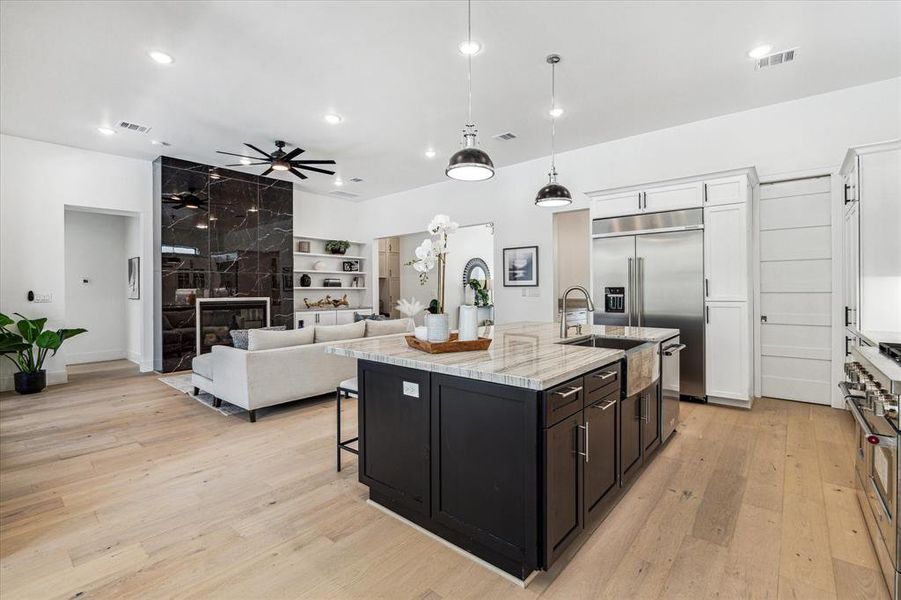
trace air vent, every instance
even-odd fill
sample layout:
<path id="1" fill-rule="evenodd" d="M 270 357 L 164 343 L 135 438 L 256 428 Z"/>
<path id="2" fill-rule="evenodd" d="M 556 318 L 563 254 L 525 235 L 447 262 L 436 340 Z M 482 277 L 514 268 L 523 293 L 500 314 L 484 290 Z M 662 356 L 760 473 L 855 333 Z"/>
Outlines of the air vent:
<path id="1" fill-rule="evenodd" d="M 786 50 L 769 55 L 756 60 L 756 64 L 755 69 L 758 70 L 769 67 L 775 66 L 794 61 L 798 48 L 792 48 L 787 50 Z"/>
<path id="2" fill-rule="evenodd" d="M 359 183 L 365 181 L 361 178 L 359 177 L 352 177 L 354 178 L 350 178 L 349 181 L 355 183 Z"/>
<path id="3" fill-rule="evenodd" d="M 151 127 L 123 121 L 118 123 L 119 128 L 138 133 L 144 134 L 148 133 L 151 129 Z"/>
<path id="4" fill-rule="evenodd" d="M 338 191 L 337 190 L 329 192 L 329 196 L 330 195 L 344 199 L 351 199 L 358 198 L 360 194 L 350 193 L 352 192 Z"/>
<path id="5" fill-rule="evenodd" d="M 503 133 L 497 134 L 491 137 L 498 140 L 507 141 L 517 138 L 517 137 L 514 133 L 510 132 L 505 132 Z"/>

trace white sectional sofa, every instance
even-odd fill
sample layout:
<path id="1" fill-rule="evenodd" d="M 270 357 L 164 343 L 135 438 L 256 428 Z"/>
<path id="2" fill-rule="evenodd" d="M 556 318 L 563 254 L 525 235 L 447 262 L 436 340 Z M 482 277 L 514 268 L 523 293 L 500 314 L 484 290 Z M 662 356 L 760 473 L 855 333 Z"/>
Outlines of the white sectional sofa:
<path id="1" fill-rule="evenodd" d="M 326 354 L 325 349 L 330 343 L 390 335 L 402 335 L 413 330 L 412 319 L 400 319 L 393 321 L 362 321 L 353 324 L 308 328 L 306 335 L 300 330 L 257 332 L 251 329 L 248 351 L 228 346 L 214 346 L 211 353 L 194 358 L 192 365 L 192 385 L 214 395 L 216 407 L 222 400 L 248 410 L 250 422 L 254 422 L 256 409 L 334 392 L 339 382 L 356 376 L 356 359 Z M 277 339 L 281 333 L 286 339 L 305 337 L 301 344 L 267 349 L 254 349 L 259 346 L 269 346 Z M 256 338 L 265 338 L 262 344 Z"/>

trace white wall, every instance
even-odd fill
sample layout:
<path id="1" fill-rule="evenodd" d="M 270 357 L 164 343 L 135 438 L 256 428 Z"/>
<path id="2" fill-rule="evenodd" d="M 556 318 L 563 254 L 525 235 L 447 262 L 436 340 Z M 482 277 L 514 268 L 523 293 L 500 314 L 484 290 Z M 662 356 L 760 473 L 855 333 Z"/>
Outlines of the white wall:
<path id="1" fill-rule="evenodd" d="M 899 137 L 900 131 L 901 79 L 893 79 L 719 117 L 574 150 L 558 155 L 557 164 L 561 182 L 572 191 L 576 201 L 569 209 L 588 208 L 586 192 L 754 165 L 762 177 L 821 168 L 836 169 L 849 146 Z M 495 222 L 495 264 L 500 264 L 503 247 L 539 245 L 539 287 L 520 289 L 495 286 L 496 321 L 500 323 L 521 320 L 552 320 L 554 315 L 553 240 L 552 211 L 533 206 L 534 193 L 545 183 L 550 159 L 543 158 L 498 169 L 494 179 L 479 183 L 447 181 L 362 202 L 359 215 L 367 239 L 418 230 L 437 213 L 446 213 L 461 224 Z M 440 171 L 444 166 L 436 163 L 434 168 Z M 568 126 L 564 118 L 559 127 Z"/>
<path id="2" fill-rule="evenodd" d="M 334 237 L 336 239 L 361 240 L 364 233 L 361 216 L 359 209 L 360 203 L 353 202 L 339 198 L 317 194 L 305 191 L 295 185 L 293 197 L 293 210 L 294 232 L 296 236 Z"/>
<path id="3" fill-rule="evenodd" d="M 129 218 L 120 216 L 76 210 L 65 210 L 65 301 L 67 327 L 84 327 L 88 332 L 66 342 L 67 364 L 73 364 L 126 358 L 129 333 L 127 318 L 127 273 L 126 240 Z"/>
<path id="4" fill-rule="evenodd" d="M 467 227 L 462 227 L 454 234 L 449 236 L 446 272 L 445 311 L 450 317 L 450 327 L 456 327 L 458 322 L 458 309 L 461 304 L 473 304 L 473 292 L 467 288 L 465 291 L 462 283 L 463 271 L 467 262 L 473 258 L 483 258 L 488 265 L 490 274 L 493 280 L 489 282 L 489 289 L 493 295 L 495 285 L 494 250 L 494 238 L 491 227 L 484 225 L 475 225 Z"/>
<path id="5" fill-rule="evenodd" d="M 149 300 L 152 278 L 147 259 L 152 256 L 152 167 L 150 162 L 83 150 L 0 134 L 0 285 L 0 313 L 19 312 L 29 316 L 46 316 L 50 327 L 62 327 L 68 324 L 65 301 L 65 254 L 64 227 L 66 206 L 92 208 L 120 214 L 134 214 L 139 217 L 143 260 L 141 312 L 142 316 L 141 369 L 149 370 L 152 366 L 152 304 Z M 45 363 L 50 384 L 66 382 L 66 344 L 59 354 Z M 0 373 L 0 389 L 12 388 L 12 372 L 10 361 L 4 361 Z M 44 304 L 30 303 L 25 296 L 29 290 L 52 295 L 52 302 Z"/>

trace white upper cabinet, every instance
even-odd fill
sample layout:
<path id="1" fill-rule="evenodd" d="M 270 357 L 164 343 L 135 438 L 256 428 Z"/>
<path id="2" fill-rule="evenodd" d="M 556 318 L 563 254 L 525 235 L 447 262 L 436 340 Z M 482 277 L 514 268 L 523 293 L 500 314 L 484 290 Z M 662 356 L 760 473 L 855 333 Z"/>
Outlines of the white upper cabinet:
<path id="1" fill-rule="evenodd" d="M 703 182 L 697 181 L 682 184 L 650 188 L 645 191 L 642 206 L 642 212 L 658 212 L 700 207 L 702 203 L 703 191 Z"/>
<path id="2" fill-rule="evenodd" d="M 708 180 L 704 181 L 704 202 L 705 206 L 711 206 L 733 204 L 746 202 L 748 198 L 748 179 L 746 175 L 740 175 Z"/>
<path id="3" fill-rule="evenodd" d="M 747 207 L 744 203 L 723 205 L 704 208 L 704 242 L 705 298 L 709 301 L 748 301 L 748 278 L 749 272 Z"/>
<path id="4" fill-rule="evenodd" d="M 750 400 L 751 380 L 750 376 L 751 364 L 751 345 L 749 331 L 748 302 L 711 302 L 706 305 L 705 349 L 706 361 L 705 377 L 707 396 L 742 401 Z"/>
<path id="5" fill-rule="evenodd" d="M 630 191 L 595 197 L 593 200 L 592 218 L 602 218 L 633 214 L 641 212 L 641 207 L 642 193 L 639 191 Z"/>

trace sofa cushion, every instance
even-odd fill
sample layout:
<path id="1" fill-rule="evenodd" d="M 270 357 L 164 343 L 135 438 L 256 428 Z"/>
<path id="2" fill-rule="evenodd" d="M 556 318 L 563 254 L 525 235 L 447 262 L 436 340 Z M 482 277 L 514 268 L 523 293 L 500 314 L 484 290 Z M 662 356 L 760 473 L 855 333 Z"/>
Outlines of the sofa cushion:
<path id="1" fill-rule="evenodd" d="M 314 330 L 307 328 L 287 330 L 255 329 L 248 330 L 248 350 L 251 351 L 272 349 L 312 344 L 314 341 Z"/>
<path id="2" fill-rule="evenodd" d="M 315 343 L 345 340 L 365 337 L 365 328 L 367 321 L 361 321 L 343 325 L 325 326 L 315 326 Z"/>
<path id="3" fill-rule="evenodd" d="M 248 350 L 248 333 L 251 329 L 235 329 L 230 332 L 234 348 Z M 285 326 L 275 326 L 262 328 L 258 328 L 259 330 L 274 331 L 281 331 L 285 330 Z"/>
<path id="4" fill-rule="evenodd" d="M 192 371 L 197 374 L 207 379 L 213 380 L 213 357 L 212 353 L 206 353 L 192 359 Z"/>
<path id="5" fill-rule="evenodd" d="M 369 320 L 365 321 L 366 327 L 365 337 L 371 337 L 411 332 L 413 331 L 413 321 L 409 318 L 381 321 Z"/>

